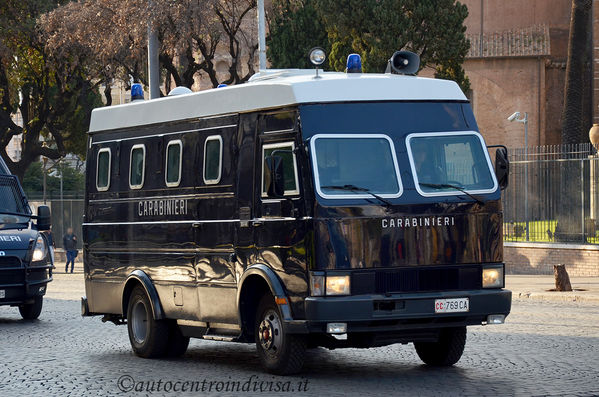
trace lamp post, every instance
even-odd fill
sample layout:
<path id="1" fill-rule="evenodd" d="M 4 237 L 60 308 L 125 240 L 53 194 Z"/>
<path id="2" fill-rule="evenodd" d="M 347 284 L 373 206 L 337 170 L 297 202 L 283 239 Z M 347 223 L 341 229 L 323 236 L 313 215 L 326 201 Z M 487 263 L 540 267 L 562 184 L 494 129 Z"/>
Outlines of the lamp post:
<path id="1" fill-rule="evenodd" d="M 158 40 L 157 33 L 153 25 L 153 20 L 150 18 L 147 25 L 148 41 L 148 71 L 149 93 L 150 99 L 155 99 L 160 97 L 160 78 L 159 63 Z M 153 13 L 152 5 L 153 7 L 152 0 L 148 0 L 148 7 L 151 13 Z"/>
<path id="2" fill-rule="evenodd" d="M 258 32 L 258 41 L 259 47 L 258 51 L 259 57 L 259 70 L 262 70 L 266 69 L 266 56 L 265 33 L 265 19 L 264 0 L 258 0 L 257 5 Z"/>
<path id="3" fill-rule="evenodd" d="M 65 157 L 61 157 L 58 161 L 58 164 L 60 168 L 60 192 L 61 212 L 61 233 L 64 234 L 64 207 L 63 186 L 63 166 L 62 161 Z"/>
<path id="4" fill-rule="evenodd" d="M 43 169 L 43 200 L 44 206 L 46 203 L 46 197 L 47 181 L 46 174 L 47 172 L 46 167 L 48 158 L 46 156 L 42 155 Z M 47 148 L 48 146 L 45 140 L 42 144 L 42 148 Z"/>
<path id="5" fill-rule="evenodd" d="M 511 121 L 519 122 L 524 124 L 525 134 L 525 170 L 524 181 L 525 187 L 524 191 L 525 195 L 524 203 L 525 207 L 526 237 L 526 241 L 529 241 L 529 225 L 528 202 L 528 115 L 525 111 L 523 118 L 520 112 L 516 112 L 509 116 L 507 121 L 513 122 Z"/>

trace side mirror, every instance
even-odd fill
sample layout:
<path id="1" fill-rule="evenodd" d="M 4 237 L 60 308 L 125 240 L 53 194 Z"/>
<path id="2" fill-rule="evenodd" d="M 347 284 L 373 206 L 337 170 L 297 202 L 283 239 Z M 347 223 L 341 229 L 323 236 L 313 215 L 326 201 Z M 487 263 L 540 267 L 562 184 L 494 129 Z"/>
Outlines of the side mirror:
<path id="1" fill-rule="evenodd" d="M 508 153 L 507 148 L 503 147 L 498 147 L 496 151 L 495 166 L 495 171 L 499 186 L 503 190 L 508 187 L 509 177 L 509 164 Z"/>
<path id="2" fill-rule="evenodd" d="M 37 227 L 39 231 L 46 231 L 50 230 L 51 226 L 51 212 L 49 207 L 45 205 L 41 205 L 38 207 L 37 222 Z"/>
<path id="3" fill-rule="evenodd" d="M 265 157 L 265 161 L 270 174 L 270 181 L 267 190 L 268 197 L 278 198 L 282 198 L 284 195 L 284 177 L 283 158 L 280 156 L 273 155 Z"/>

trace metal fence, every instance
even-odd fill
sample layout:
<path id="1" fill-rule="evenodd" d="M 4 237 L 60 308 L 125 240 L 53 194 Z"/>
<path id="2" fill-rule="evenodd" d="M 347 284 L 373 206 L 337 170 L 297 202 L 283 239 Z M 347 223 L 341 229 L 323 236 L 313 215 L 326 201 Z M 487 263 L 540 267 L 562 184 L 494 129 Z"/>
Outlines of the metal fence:
<path id="1" fill-rule="evenodd" d="M 51 210 L 52 220 L 52 234 L 56 248 L 63 248 L 63 237 L 70 226 L 73 230 L 74 234 L 78 237 L 78 248 L 82 249 L 82 226 L 84 211 L 84 199 L 66 199 L 62 200 L 58 199 L 47 200 L 45 204 L 49 206 Z M 36 214 L 38 206 L 45 203 L 38 198 L 30 199 L 30 205 L 35 208 L 33 210 Z"/>
<path id="2" fill-rule="evenodd" d="M 597 220 L 599 216 L 599 164 L 598 147 L 588 144 L 541 146 L 510 150 L 510 182 L 508 188 L 502 194 L 504 213 L 504 241 L 556 242 L 571 243 L 599 244 L 597 233 Z"/>
<path id="3" fill-rule="evenodd" d="M 553 242 L 599 244 L 599 146 L 588 144 L 541 146 L 509 150 L 510 166 L 510 180 L 508 188 L 502 192 L 502 198 L 504 213 L 504 241 L 517 242 Z M 54 195 L 47 195 L 47 204 L 51 206 L 53 234 L 57 248 L 62 248 L 62 238 L 68 227 L 72 227 L 81 242 L 81 227 L 84 211 L 84 203 L 80 192 L 76 195 L 62 200 Z M 35 194 L 27 194 L 33 207 L 42 204 L 42 198 Z"/>

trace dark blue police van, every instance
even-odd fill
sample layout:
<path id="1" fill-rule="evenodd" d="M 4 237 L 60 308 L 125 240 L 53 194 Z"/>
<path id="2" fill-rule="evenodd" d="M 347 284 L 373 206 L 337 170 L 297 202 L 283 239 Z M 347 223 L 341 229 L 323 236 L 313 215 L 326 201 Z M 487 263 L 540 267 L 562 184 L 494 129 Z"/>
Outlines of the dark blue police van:
<path id="1" fill-rule="evenodd" d="M 50 231 L 51 219 L 49 207 L 39 205 L 37 217 L 33 214 L 22 188 L 16 176 L 11 174 L 4 160 L 0 157 L 0 305 L 18 306 L 22 318 L 29 320 L 37 319 L 41 312 L 47 285 L 52 279 L 53 259 L 47 233 Z"/>
<path id="2" fill-rule="evenodd" d="M 361 74 L 356 55 L 351 55 L 347 74 L 309 70 L 265 70 L 245 84 L 193 93 L 178 88 L 170 97 L 93 110 L 89 132 L 83 245 L 86 297 L 82 299 L 82 315 L 103 315 L 103 320 L 127 325 L 133 352 L 142 357 L 179 356 L 185 352 L 190 338 L 255 343 L 263 366 L 272 373 L 287 374 L 299 371 L 312 346 L 370 348 L 397 343 L 413 343 L 420 358 L 429 365 L 451 366 L 460 359 L 466 342 L 466 326 L 503 323 L 511 308 L 511 292 L 504 289 L 501 188 L 507 186 L 507 151 L 497 148 L 495 170 L 468 101 L 455 82 L 414 77 L 416 56 L 400 51 L 392 57 L 386 74 Z"/>

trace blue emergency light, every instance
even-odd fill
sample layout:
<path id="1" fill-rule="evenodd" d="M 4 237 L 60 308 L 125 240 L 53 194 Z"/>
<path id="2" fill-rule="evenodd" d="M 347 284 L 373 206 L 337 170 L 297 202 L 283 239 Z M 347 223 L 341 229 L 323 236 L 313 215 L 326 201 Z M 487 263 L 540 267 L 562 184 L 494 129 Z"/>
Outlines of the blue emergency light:
<path id="1" fill-rule="evenodd" d="M 353 53 L 353 54 L 348 55 L 347 59 L 346 68 L 346 73 L 362 73 L 362 67 L 361 58 L 359 54 L 357 54 Z"/>
<path id="2" fill-rule="evenodd" d="M 222 88 L 227 87 L 227 84 L 221 83 L 222 84 L 218 84 L 217 88 Z"/>
<path id="3" fill-rule="evenodd" d="M 141 83 L 133 83 L 131 87 L 131 101 L 140 100 L 144 100 L 144 96 L 143 89 Z"/>

